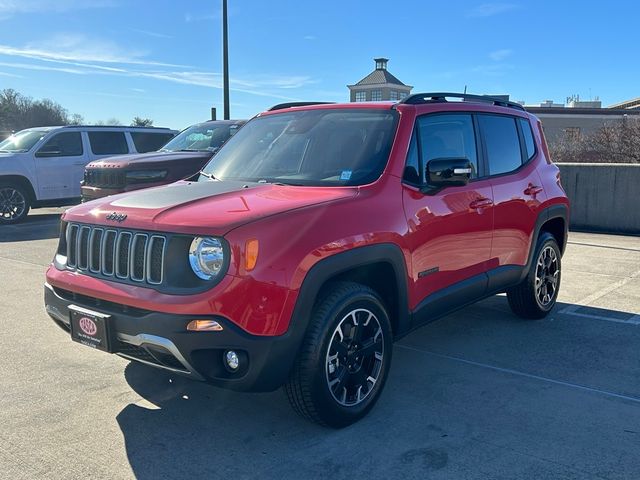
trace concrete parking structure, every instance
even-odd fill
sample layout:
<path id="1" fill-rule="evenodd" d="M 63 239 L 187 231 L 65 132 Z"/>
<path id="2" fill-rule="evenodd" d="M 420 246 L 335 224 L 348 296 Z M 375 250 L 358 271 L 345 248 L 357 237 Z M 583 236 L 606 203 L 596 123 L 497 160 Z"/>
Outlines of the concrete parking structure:
<path id="1" fill-rule="evenodd" d="M 237 394 L 190 381 L 75 344 L 48 317 L 42 307 L 42 281 L 57 242 L 58 209 L 32 214 L 24 224 L 0 229 L 0 286 L 4 328 L 0 343 L 4 356 L 0 372 L 1 409 L 0 414 L 0 478 L 172 478 L 193 476 L 245 478 L 493 478 L 637 478 L 640 467 L 640 238 L 571 232 L 565 257 L 559 303 L 549 317 L 540 321 L 524 321 L 512 315 L 503 295 L 495 296 L 415 331 L 396 344 L 391 375 L 380 401 L 368 417 L 342 432 L 317 427 L 292 415 L 280 391 L 268 394 Z"/>

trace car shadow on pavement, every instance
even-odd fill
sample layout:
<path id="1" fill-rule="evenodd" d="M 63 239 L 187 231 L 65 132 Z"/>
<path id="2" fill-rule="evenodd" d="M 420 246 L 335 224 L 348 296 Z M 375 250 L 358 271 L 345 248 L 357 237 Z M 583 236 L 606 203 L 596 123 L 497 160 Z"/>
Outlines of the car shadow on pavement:
<path id="1" fill-rule="evenodd" d="M 515 469 L 513 478 L 530 478 L 528 468 L 548 469 L 549 479 L 566 474 L 562 467 L 550 467 L 547 462 L 514 451 L 497 449 L 495 431 L 505 432 L 527 452 L 530 432 L 544 432 L 540 456 L 554 457 L 559 450 L 578 458 L 571 445 L 554 442 L 565 434 L 557 431 L 569 428 L 582 418 L 574 402 L 599 402 L 609 397 L 570 388 L 570 382 L 616 392 L 621 388 L 624 371 L 619 378 L 612 375 L 619 360 L 619 350 L 599 355 L 594 365 L 584 356 L 595 357 L 589 344 L 582 349 L 566 348 L 575 342 L 576 326 L 589 320 L 595 338 L 600 338 L 603 328 L 619 328 L 620 322 L 633 322 L 633 314 L 559 302 L 551 315 L 540 321 L 527 321 L 516 318 L 508 309 L 504 296 L 494 296 L 420 329 L 395 344 L 393 362 L 385 390 L 375 408 L 360 422 L 339 431 L 312 424 L 293 413 L 282 390 L 270 393 L 238 393 L 214 387 L 133 362 L 125 368 L 125 380 L 142 399 L 123 408 L 117 417 L 132 472 L 137 479 L 180 478 L 386 478 L 424 478 L 449 473 L 448 478 L 476 478 L 477 460 L 500 457 Z M 539 402 L 557 410 L 557 416 L 539 408 Z M 521 431 L 522 419 L 531 427 Z M 627 395 L 637 395 L 632 391 L 620 390 Z M 580 440 L 590 445 L 588 436 Z"/>
<path id="2" fill-rule="evenodd" d="M 20 223 L 13 225 L 4 225 L 0 226 L 0 243 L 50 239 L 58 237 L 60 226 L 60 214 L 42 214 L 38 215 L 28 215 L 25 220 Z"/>
<path id="3" fill-rule="evenodd" d="M 415 475 L 442 469 L 448 464 L 447 452 L 439 448 L 425 448 L 425 444 L 438 443 L 446 435 L 440 427 L 431 424 L 431 415 L 426 419 L 423 404 L 409 405 L 401 399 L 409 394 L 412 386 L 402 383 L 402 379 L 389 379 L 384 396 L 364 420 L 342 430 L 335 430 L 315 425 L 298 416 L 290 407 L 283 390 L 267 393 L 238 393 L 214 387 L 131 362 L 125 369 L 126 382 L 145 400 L 126 406 L 116 418 L 123 435 L 128 459 L 135 478 L 143 480 L 165 478 L 348 478 L 364 477 L 373 462 L 388 473 L 396 468 Z M 380 455 L 362 460 L 361 441 L 378 443 L 377 451 L 386 450 L 388 456 Z M 416 446 L 415 435 L 419 435 L 421 442 Z M 386 447 L 386 440 L 396 439 Z"/>

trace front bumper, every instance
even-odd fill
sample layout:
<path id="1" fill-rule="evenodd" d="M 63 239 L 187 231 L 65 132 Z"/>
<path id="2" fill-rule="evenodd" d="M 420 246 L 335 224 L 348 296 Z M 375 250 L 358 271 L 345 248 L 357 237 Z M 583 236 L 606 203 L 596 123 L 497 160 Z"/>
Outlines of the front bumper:
<path id="1" fill-rule="evenodd" d="M 110 315 L 109 328 L 112 351 L 120 356 L 225 388 L 242 391 L 273 391 L 286 381 L 298 350 L 299 337 L 287 334 L 279 336 L 257 336 L 246 333 L 231 322 L 220 316 L 181 315 L 144 310 L 88 297 L 45 284 L 44 295 L 46 312 L 65 331 L 70 332 L 70 306 L 74 305 L 89 310 Z M 223 330 L 216 332 L 194 332 L 185 330 L 187 325 L 193 319 L 213 319 L 223 326 Z M 223 360 L 226 350 L 235 350 L 239 355 L 241 362 L 237 372 L 232 372 L 226 368 Z"/>

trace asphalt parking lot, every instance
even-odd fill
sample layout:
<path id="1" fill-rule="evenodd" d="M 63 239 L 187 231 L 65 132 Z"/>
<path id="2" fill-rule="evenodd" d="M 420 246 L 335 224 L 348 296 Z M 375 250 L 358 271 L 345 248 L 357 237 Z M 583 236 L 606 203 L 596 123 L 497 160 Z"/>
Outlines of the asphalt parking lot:
<path id="1" fill-rule="evenodd" d="M 640 237 L 572 233 L 565 257 L 559 303 L 548 319 L 526 322 L 511 314 L 504 296 L 495 296 L 418 330 L 396 344 L 389 382 L 376 408 L 362 422 L 341 431 L 328 430 L 303 421 L 294 414 L 281 391 L 268 394 L 239 394 L 192 382 L 73 343 L 44 313 L 42 298 L 43 273 L 55 250 L 59 209 L 33 213 L 23 225 L 0 228 L 0 304 L 3 326 L 0 343 L 0 478 L 22 479 L 45 478 L 287 478 L 580 479 L 640 479 Z"/>

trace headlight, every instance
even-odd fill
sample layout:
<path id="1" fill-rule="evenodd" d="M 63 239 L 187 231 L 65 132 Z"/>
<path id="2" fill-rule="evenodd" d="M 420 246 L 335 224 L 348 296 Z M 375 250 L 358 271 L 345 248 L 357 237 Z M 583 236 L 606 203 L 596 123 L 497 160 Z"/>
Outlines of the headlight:
<path id="1" fill-rule="evenodd" d="M 196 237 L 191 243 L 189 251 L 189 259 L 192 270 L 198 277 L 204 280 L 209 280 L 217 276 L 223 268 L 224 262 L 224 250 L 220 239 L 209 237 Z"/>
<path id="2" fill-rule="evenodd" d="M 128 183 L 138 183 L 158 181 L 162 180 L 166 177 L 168 172 L 165 170 L 149 170 L 147 171 L 130 171 L 126 173 L 126 179 Z"/>

